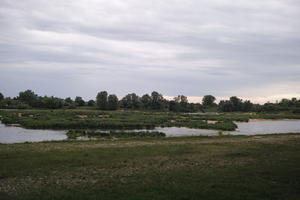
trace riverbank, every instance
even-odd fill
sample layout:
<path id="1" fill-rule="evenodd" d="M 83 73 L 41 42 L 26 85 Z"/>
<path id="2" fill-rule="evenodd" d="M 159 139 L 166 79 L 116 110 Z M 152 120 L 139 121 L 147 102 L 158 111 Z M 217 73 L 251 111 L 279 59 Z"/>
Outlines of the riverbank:
<path id="1" fill-rule="evenodd" d="M 285 135 L 201 137 L 191 137 L 148 139 L 123 139 L 115 141 L 86 141 L 50 142 L 0 145 L 0 195 L 5 199 L 29 200 L 42 199 L 155 199 L 230 199 L 300 199 L 300 134 L 287 134 Z"/>

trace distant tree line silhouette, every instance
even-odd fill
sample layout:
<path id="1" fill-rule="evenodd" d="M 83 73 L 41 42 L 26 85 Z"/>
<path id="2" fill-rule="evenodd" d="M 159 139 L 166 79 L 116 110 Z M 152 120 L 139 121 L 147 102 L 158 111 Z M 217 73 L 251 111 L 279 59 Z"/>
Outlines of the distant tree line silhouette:
<path id="1" fill-rule="evenodd" d="M 102 91 L 98 93 L 95 100 L 84 101 L 82 97 L 76 96 L 74 100 L 69 97 L 64 99 L 51 96 L 39 96 L 31 90 L 27 90 L 19 93 L 17 97 L 12 98 L 10 97 L 6 97 L 0 92 L 0 108 L 5 109 L 28 109 L 32 108 L 51 109 L 73 109 L 85 106 L 102 110 L 116 110 L 120 109 L 137 110 L 152 110 L 161 111 L 184 112 L 202 112 L 206 111 L 233 112 L 281 112 L 286 111 L 294 113 L 300 113 L 300 99 L 295 98 L 289 99 L 282 99 L 281 101 L 274 103 L 269 102 L 262 105 L 258 104 L 254 104 L 248 100 L 243 100 L 235 96 L 230 97 L 228 100 L 221 100 L 217 105 L 215 96 L 209 95 L 205 95 L 203 98 L 201 103 L 189 103 L 187 97 L 183 95 L 179 95 L 172 100 L 168 100 L 163 97 L 163 95 L 155 91 L 150 94 L 143 94 L 141 97 L 134 93 L 127 94 L 126 96 L 119 100 L 115 94 L 110 94 L 106 91 Z"/>

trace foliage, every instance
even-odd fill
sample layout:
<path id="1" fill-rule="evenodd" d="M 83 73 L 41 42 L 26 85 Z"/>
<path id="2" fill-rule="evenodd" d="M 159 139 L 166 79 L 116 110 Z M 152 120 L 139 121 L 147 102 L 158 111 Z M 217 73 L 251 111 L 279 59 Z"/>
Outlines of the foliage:
<path id="1" fill-rule="evenodd" d="M 66 103 L 70 105 L 74 103 L 74 101 L 69 97 L 68 97 L 64 100 L 65 102 Z"/>
<path id="2" fill-rule="evenodd" d="M 96 97 L 96 101 L 97 105 L 99 108 L 99 109 L 103 110 L 107 110 L 107 103 L 108 99 L 107 101 L 108 93 L 105 91 L 101 91 L 103 92 L 99 92 Z"/>
<path id="3" fill-rule="evenodd" d="M 157 93 L 159 92 L 153 91 L 151 94 L 151 109 L 156 110 L 163 110 L 166 106 L 167 101 L 163 98 L 162 94 Z"/>
<path id="4" fill-rule="evenodd" d="M 120 108 L 128 110 L 144 110 L 161 111 L 184 112 L 186 113 L 191 112 L 253 112 L 268 113 L 279 113 L 283 112 L 288 113 L 299 113 L 300 103 L 300 99 L 295 98 L 289 99 L 283 99 L 279 102 L 273 103 L 268 102 L 263 105 L 258 104 L 254 104 L 248 100 L 243 100 L 235 96 L 230 97 L 229 100 L 221 100 L 218 105 L 215 102 L 216 98 L 211 95 L 205 95 L 202 101 L 202 105 L 199 103 L 192 103 L 188 102 L 187 97 L 183 95 L 179 95 L 170 101 L 164 98 L 163 95 L 155 91 L 150 94 L 145 94 L 141 97 L 134 93 L 129 93 L 119 101 L 114 94 L 110 96 L 105 90 L 97 94 L 96 101 L 90 100 L 87 104 L 87 106 L 92 107 L 96 104 L 100 110 L 116 110 Z M 8 97 L 4 98 L 0 92 L 0 108 L 11 109 L 44 108 L 49 109 L 58 109 L 63 108 L 72 109 L 86 105 L 85 101 L 81 97 L 77 96 L 74 101 L 69 97 L 65 99 L 57 98 L 58 97 L 39 96 L 30 90 L 27 90 L 19 93 L 19 96 L 12 98 Z"/>
<path id="5" fill-rule="evenodd" d="M 214 103 L 216 99 L 214 96 L 210 95 L 205 95 L 202 100 L 202 105 L 205 107 L 211 107 L 215 105 Z"/>
<path id="6" fill-rule="evenodd" d="M 1 101 L 0 102 L 0 108 L 9 109 L 28 109 L 31 107 L 28 104 L 24 103 L 21 101 L 14 99 L 10 99 L 12 98 L 8 97 L 6 98 Z"/>
<path id="7" fill-rule="evenodd" d="M 76 96 L 75 101 L 76 105 L 79 106 L 84 106 L 85 105 L 85 101 L 81 98 L 83 97 Z"/>
<path id="8" fill-rule="evenodd" d="M 241 99 L 235 96 L 231 96 L 229 100 L 221 100 L 219 104 L 219 111 L 224 112 L 235 112 L 239 111 L 244 112 L 248 112 L 253 111 L 254 105 L 248 100 L 244 101 Z"/>
<path id="9" fill-rule="evenodd" d="M 36 102 L 38 98 L 38 97 L 34 92 L 30 90 L 27 90 L 23 92 L 20 92 L 18 98 L 17 96 L 18 100 L 19 100 L 31 106 L 33 106 Z"/>
<path id="10" fill-rule="evenodd" d="M 87 105 L 91 107 L 95 106 L 96 102 L 93 100 L 89 100 L 87 103 Z"/>
<path id="11" fill-rule="evenodd" d="M 0 100 L 1 102 L 4 98 L 4 95 L 0 92 Z"/>
<path id="12" fill-rule="evenodd" d="M 108 102 L 107 106 L 108 110 L 117 110 L 118 108 L 118 103 L 119 105 L 118 101 L 119 103 L 117 96 L 113 94 L 112 94 L 108 96 Z"/>
<path id="13" fill-rule="evenodd" d="M 173 99 L 175 100 L 169 101 L 169 110 L 175 112 L 188 112 L 194 109 L 195 108 L 191 108 L 195 105 L 193 104 L 189 104 L 186 96 L 182 95 L 178 95 L 178 96 Z"/>
<path id="14" fill-rule="evenodd" d="M 111 131 L 83 130 L 69 130 L 67 133 L 68 138 L 71 139 L 75 139 L 78 137 L 90 137 L 88 138 L 95 137 L 99 137 L 118 138 L 123 138 L 142 137 L 163 137 L 167 136 L 165 134 L 160 132 L 140 131 L 133 132 L 117 131 Z"/>
<path id="15" fill-rule="evenodd" d="M 37 102 L 37 106 L 35 106 L 41 108 L 58 109 L 63 107 L 63 100 L 52 96 L 53 97 L 49 97 L 45 96 L 46 97 L 39 97 Z"/>
<path id="16" fill-rule="evenodd" d="M 148 94 L 144 94 L 141 98 L 141 102 L 143 106 L 144 109 L 150 109 L 151 108 L 151 104 L 152 100 L 151 98 Z"/>
<path id="17" fill-rule="evenodd" d="M 132 94 L 127 94 L 123 99 L 122 97 L 121 102 L 122 108 L 131 109 L 138 109 L 142 106 L 141 105 L 140 97 L 135 94 L 136 93 L 130 93 Z"/>

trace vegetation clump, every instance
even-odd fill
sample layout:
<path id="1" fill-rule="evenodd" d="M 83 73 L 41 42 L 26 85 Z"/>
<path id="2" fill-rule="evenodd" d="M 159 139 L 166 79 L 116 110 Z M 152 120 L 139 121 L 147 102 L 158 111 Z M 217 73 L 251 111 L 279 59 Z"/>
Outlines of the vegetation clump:
<path id="1" fill-rule="evenodd" d="M 59 130 L 80 129 L 86 130 L 87 129 L 127 130 L 142 129 L 153 129 L 156 127 L 184 127 L 200 129 L 210 129 L 228 131 L 234 131 L 237 127 L 234 121 L 247 122 L 251 119 L 300 119 L 300 114 L 274 114 L 252 113 L 239 113 L 205 114 L 192 114 L 171 112 L 137 111 L 126 110 L 108 111 L 104 111 L 84 109 L 70 109 L 48 110 L 35 110 L 29 109 L 27 110 L 0 110 L 1 120 L 3 124 L 20 124 L 23 128 L 40 129 L 55 129 Z"/>
<path id="2" fill-rule="evenodd" d="M 96 138 L 100 137 L 109 138 L 133 138 L 138 137 L 147 138 L 165 137 L 166 136 L 165 133 L 160 132 L 144 131 L 135 131 L 137 132 L 131 131 L 106 131 L 88 130 L 69 130 L 67 133 L 68 138 L 71 139 L 75 139 L 79 137 L 86 137 L 91 138 L 95 137 Z"/>

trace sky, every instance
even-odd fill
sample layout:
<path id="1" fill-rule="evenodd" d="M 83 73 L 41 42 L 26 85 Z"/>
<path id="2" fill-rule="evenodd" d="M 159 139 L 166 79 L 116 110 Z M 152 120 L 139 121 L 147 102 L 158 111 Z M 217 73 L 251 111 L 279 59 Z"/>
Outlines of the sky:
<path id="1" fill-rule="evenodd" d="M 148 0 L 41 0 L 0 0 L 0 92 L 7 96 L 17 96 L 19 92 L 29 89 L 40 95 L 57 96 L 62 98 L 80 96 L 87 100 L 94 98 L 99 91 L 105 90 L 120 97 L 133 92 L 140 95 L 157 91 L 169 98 L 182 94 L 189 97 L 192 102 L 200 101 L 203 95 L 211 94 L 222 100 L 234 96 L 260 103 L 294 97 L 300 98 L 300 0 L 294 0 Z"/>

